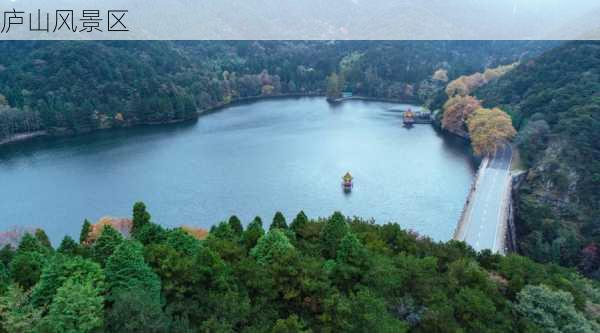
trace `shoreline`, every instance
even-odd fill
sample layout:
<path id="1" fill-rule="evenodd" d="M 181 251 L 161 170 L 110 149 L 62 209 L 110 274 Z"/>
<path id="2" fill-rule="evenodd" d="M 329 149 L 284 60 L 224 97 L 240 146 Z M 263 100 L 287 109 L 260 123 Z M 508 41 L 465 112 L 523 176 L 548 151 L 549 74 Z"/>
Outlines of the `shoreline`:
<path id="1" fill-rule="evenodd" d="M 30 140 L 38 137 L 50 135 L 49 134 L 46 130 L 41 130 L 43 131 L 39 131 L 20 133 L 16 134 L 8 138 L 1 140 L 0 141 L 0 146 L 2 146 Z"/>
<path id="2" fill-rule="evenodd" d="M 65 131 L 57 131 L 55 135 L 51 130 L 45 130 L 16 134 L 9 138 L 0 141 L 0 147 L 27 142 L 43 136 L 56 137 L 71 137 L 93 133 L 94 132 L 112 130 L 120 128 L 131 128 L 149 126 L 158 126 L 197 121 L 200 117 L 221 111 L 230 107 L 267 100 L 276 99 L 313 97 L 321 97 L 325 98 L 324 94 L 320 92 L 312 93 L 295 93 L 260 96 L 246 97 L 233 100 L 227 103 L 222 102 L 206 108 L 197 110 L 195 118 L 179 119 L 162 122 L 145 122 L 131 125 L 110 127 L 106 128 L 99 128 L 79 133 L 66 128 Z M 411 104 L 418 103 L 418 101 L 399 100 L 373 97 L 360 96 L 356 96 L 346 99 L 380 102 Z"/>
<path id="3" fill-rule="evenodd" d="M 291 98 L 314 97 L 324 97 L 325 95 L 318 93 L 294 93 L 290 94 L 282 94 L 263 96 L 246 97 L 233 100 L 231 102 L 225 103 L 222 102 L 204 109 L 198 110 L 198 116 L 200 116 L 212 113 L 231 107 L 260 101 L 265 100 L 280 99 Z"/>
<path id="4" fill-rule="evenodd" d="M 391 103 L 408 104 L 417 106 L 417 104 L 421 103 L 417 100 L 411 100 L 393 99 L 378 97 L 370 97 L 366 96 L 356 95 L 357 96 L 348 97 L 344 97 L 337 99 L 333 100 L 332 103 L 342 103 L 346 101 L 355 100 L 369 101 L 378 102 Z"/>

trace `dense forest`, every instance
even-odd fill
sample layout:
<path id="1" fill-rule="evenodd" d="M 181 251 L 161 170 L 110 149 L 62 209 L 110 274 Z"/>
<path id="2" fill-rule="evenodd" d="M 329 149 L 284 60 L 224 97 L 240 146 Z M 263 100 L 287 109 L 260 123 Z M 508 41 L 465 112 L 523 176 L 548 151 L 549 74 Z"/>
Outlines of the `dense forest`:
<path id="1" fill-rule="evenodd" d="M 503 77 L 479 89 L 476 93 L 487 105 L 501 105 L 503 109 L 510 113 L 519 132 L 516 142 L 528 173 L 517 194 L 519 248 L 523 254 L 542 262 L 552 262 L 578 268 L 590 277 L 600 278 L 600 123 L 600 42 L 572 42 L 523 63 Z"/>
<path id="2" fill-rule="evenodd" d="M 596 332 L 600 329 L 600 291 L 588 280 L 571 270 L 552 264 L 540 264 L 519 255 L 499 256 L 486 251 L 476 253 L 462 242 L 437 243 L 401 229 L 397 224 L 381 225 L 335 213 L 330 218 L 311 220 L 301 211 L 289 224 L 281 213 L 276 213 L 267 231 L 258 216 L 246 226 L 235 216 L 214 226 L 206 238 L 201 240 L 181 228 L 165 229 L 154 223 L 144 204 L 135 203 L 129 237 L 108 224 L 98 230 L 85 221 L 78 242 L 66 236 L 57 249 L 53 249 L 42 229 L 24 236 L 16 249 L 5 247 L 0 252 L 0 325 L 4 332 L 296 332 Z"/>
<path id="3" fill-rule="evenodd" d="M 409 101 L 445 110 L 439 119 L 446 130 L 471 140 L 476 152 L 488 153 L 489 127 L 502 128 L 497 138 L 515 140 L 525 172 L 515 194 L 519 255 L 498 256 L 486 251 L 478 253 L 460 242 L 437 243 L 392 224 L 381 225 L 336 213 L 326 219 L 309 220 L 302 212 L 290 223 L 278 212 L 266 231 L 260 218 L 244 224 L 235 217 L 214 226 L 206 238 L 181 228 L 165 229 L 152 221 L 143 204 L 135 204 L 130 233 L 107 226 L 94 234 L 89 223 L 85 223 L 78 242 L 68 237 L 54 250 L 42 230 L 23 236 L 19 245 L 0 250 L 0 332 L 104 331 L 151 332 L 234 331 L 257 332 L 345 331 L 422 332 L 600 332 L 600 291 L 597 287 L 600 271 L 600 42 L 582 42 L 560 44 L 552 42 L 274 42 L 4 42 L 0 43 L 0 142 L 17 134 L 43 130 L 53 134 L 86 132 L 98 129 L 193 120 L 199 112 L 249 98 L 300 94 L 339 95 L 343 90 L 370 97 Z"/>
<path id="4" fill-rule="evenodd" d="M 97 129 L 180 121 L 195 118 L 200 111 L 224 105 L 243 98 L 292 94 L 325 94 L 328 76 L 334 73 L 340 78 L 339 89 L 364 96 L 426 103 L 436 97 L 445 79 L 533 56 L 552 46 L 554 42 L 476 42 L 444 41 L 428 42 L 294 41 L 184 42 L 108 41 L 2 41 L 0 45 L 0 142 L 16 134 L 42 130 L 55 134 L 85 132 Z M 443 76 L 433 76 L 440 69 Z"/>

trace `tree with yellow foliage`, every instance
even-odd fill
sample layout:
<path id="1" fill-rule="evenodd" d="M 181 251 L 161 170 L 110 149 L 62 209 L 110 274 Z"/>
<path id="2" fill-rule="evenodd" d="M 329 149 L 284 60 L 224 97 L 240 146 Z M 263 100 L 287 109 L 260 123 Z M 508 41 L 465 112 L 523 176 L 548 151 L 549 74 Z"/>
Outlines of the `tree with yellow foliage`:
<path id="1" fill-rule="evenodd" d="M 274 86 L 270 85 L 263 85 L 261 89 L 261 94 L 264 96 L 269 96 L 273 94 L 274 92 Z"/>
<path id="2" fill-rule="evenodd" d="M 479 108 L 467 119 L 467 123 L 473 149 L 476 154 L 480 156 L 492 154 L 496 152 L 497 148 L 513 139 L 516 134 L 510 116 L 500 109 L 496 108 L 491 109 Z"/>
<path id="3" fill-rule="evenodd" d="M 468 87 L 465 83 L 464 76 L 461 76 L 461 77 L 457 79 L 452 81 L 447 85 L 446 89 L 446 93 L 448 97 L 452 97 L 457 95 L 461 96 L 465 96 L 468 95 L 469 91 Z"/>
<path id="4" fill-rule="evenodd" d="M 446 93 L 450 98 L 457 95 L 466 96 L 485 84 L 504 75 L 516 67 L 519 63 L 514 63 L 507 65 L 502 65 L 495 68 L 489 68 L 485 70 L 483 74 L 479 72 L 466 76 L 464 75 L 459 77 L 448 84 L 446 88 Z"/>
<path id="5" fill-rule="evenodd" d="M 486 81 L 487 82 L 491 81 L 500 77 L 501 77 L 518 66 L 519 62 L 515 62 L 515 63 L 507 65 L 502 65 L 495 68 L 490 69 L 490 68 L 486 69 L 483 74 Z"/>
<path id="6" fill-rule="evenodd" d="M 442 127 L 446 130 L 462 137 L 468 137 L 466 121 L 473 112 L 481 107 L 481 103 L 477 98 L 470 96 L 463 96 L 457 95 L 452 97 L 444 104 L 443 109 L 444 109 L 442 121 Z"/>
<path id="7" fill-rule="evenodd" d="M 481 73 L 478 72 L 468 76 L 461 76 L 447 85 L 446 92 L 449 97 L 452 97 L 456 95 L 465 96 L 469 94 L 478 88 L 486 84 L 487 82 L 485 76 Z"/>
<path id="8" fill-rule="evenodd" d="M 436 81 L 446 82 L 449 80 L 448 75 L 448 71 L 444 69 L 440 69 L 436 70 L 432 77 L 433 80 Z"/>

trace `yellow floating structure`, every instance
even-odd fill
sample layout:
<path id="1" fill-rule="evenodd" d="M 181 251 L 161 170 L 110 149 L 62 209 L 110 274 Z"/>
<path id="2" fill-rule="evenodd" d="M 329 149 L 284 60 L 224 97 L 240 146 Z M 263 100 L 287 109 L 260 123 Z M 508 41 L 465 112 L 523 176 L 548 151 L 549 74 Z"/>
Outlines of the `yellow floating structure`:
<path id="1" fill-rule="evenodd" d="M 404 126 L 408 127 L 412 126 L 415 122 L 415 116 L 411 109 L 410 108 L 405 112 L 403 114 L 403 122 Z"/>
<path id="2" fill-rule="evenodd" d="M 353 178 L 349 171 L 342 177 L 342 187 L 343 187 L 345 191 L 351 191 L 351 190 L 353 186 Z"/>

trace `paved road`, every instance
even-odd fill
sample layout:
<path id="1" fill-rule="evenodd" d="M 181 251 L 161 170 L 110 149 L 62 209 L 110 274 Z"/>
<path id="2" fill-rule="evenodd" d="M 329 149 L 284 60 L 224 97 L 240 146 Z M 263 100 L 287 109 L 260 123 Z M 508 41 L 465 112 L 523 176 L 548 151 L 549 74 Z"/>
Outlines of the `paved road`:
<path id="1" fill-rule="evenodd" d="M 470 203 L 470 208 L 467 212 L 467 222 L 465 236 L 465 241 L 478 251 L 485 249 L 490 249 L 494 252 L 504 253 L 502 237 L 503 237 L 503 227 L 506 217 L 503 210 L 505 206 L 507 189 L 509 185 L 510 175 L 510 168 L 512 152 L 510 145 L 498 150 L 495 156 L 491 158 L 487 166 L 482 170 L 477 183 L 477 187 Z"/>

